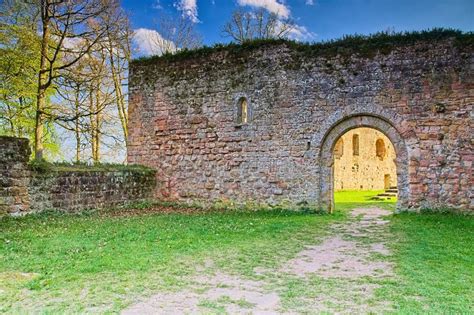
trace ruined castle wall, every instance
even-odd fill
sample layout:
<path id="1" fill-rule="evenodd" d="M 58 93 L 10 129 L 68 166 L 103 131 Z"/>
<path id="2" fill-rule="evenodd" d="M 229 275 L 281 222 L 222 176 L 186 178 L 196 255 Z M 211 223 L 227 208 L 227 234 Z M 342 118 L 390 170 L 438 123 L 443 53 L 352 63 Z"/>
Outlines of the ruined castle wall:
<path id="1" fill-rule="evenodd" d="M 155 183 L 154 173 L 147 170 L 131 169 L 129 170 L 75 170 L 77 171 L 59 170 L 50 171 L 43 173 L 33 172 L 28 189 L 30 201 L 28 212 L 39 212 L 45 210 L 58 210 L 70 212 L 75 212 L 90 209 L 100 209 L 126 205 L 132 203 L 147 201 L 153 198 L 153 194 Z"/>
<path id="2" fill-rule="evenodd" d="M 358 128 L 349 131 L 341 137 L 336 145 L 334 157 L 334 188 L 336 191 L 345 190 L 383 190 L 393 186 L 397 186 L 397 178 L 395 161 L 396 155 L 392 144 L 388 138 L 382 133 L 374 129 L 368 128 Z M 358 152 L 354 152 L 354 137 L 356 134 L 359 140 Z M 384 146 L 377 150 L 377 141 Z"/>
<path id="3" fill-rule="evenodd" d="M 29 209 L 30 202 L 28 192 L 28 187 L 30 175 L 30 171 L 27 164 L 31 152 L 28 143 L 28 139 L 8 137 L 0 136 L 0 216 L 4 214 L 25 212 Z"/>
<path id="4" fill-rule="evenodd" d="M 132 202 L 139 202 L 151 199 L 154 195 L 155 181 L 155 171 L 137 166 L 128 167 L 124 166 L 118 167 L 109 166 L 95 167 L 76 167 L 72 166 L 54 167 L 43 169 L 32 168 L 28 163 L 30 156 L 30 151 L 28 139 L 0 136 L 0 216 L 5 214 L 18 215 L 46 210 L 59 210 L 67 212 L 110 207 L 123 205 Z"/>
<path id="5" fill-rule="evenodd" d="M 221 199 L 273 203 L 290 202 L 318 204 L 331 198 L 331 177 L 326 170 L 331 160 L 321 149 L 331 131 L 346 127 L 345 120 L 361 127 L 374 127 L 397 141 L 393 144 L 401 151 L 397 166 L 400 195 L 399 205 L 404 208 L 437 207 L 447 206 L 473 210 L 474 206 L 472 167 L 473 149 L 474 59 L 472 45 L 457 46 L 454 40 L 431 41 L 426 40 L 370 55 L 320 54 L 316 52 L 295 49 L 284 42 L 246 49 L 219 49 L 211 53 L 136 61 L 131 64 L 129 87 L 130 91 L 128 155 L 128 162 L 144 164 L 157 170 L 158 186 L 155 197 L 184 201 L 212 201 Z M 238 103 L 243 96 L 248 101 L 249 123 L 238 124 Z"/>

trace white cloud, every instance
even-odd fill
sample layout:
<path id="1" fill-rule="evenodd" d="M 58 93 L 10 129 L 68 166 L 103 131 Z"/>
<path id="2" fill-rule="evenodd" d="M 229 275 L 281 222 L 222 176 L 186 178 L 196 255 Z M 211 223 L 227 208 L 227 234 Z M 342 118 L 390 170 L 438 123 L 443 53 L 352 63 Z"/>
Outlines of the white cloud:
<path id="1" fill-rule="evenodd" d="M 237 3 L 242 6 L 246 5 L 265 9 L 272 13 L 278 14 L 278 19 L 277 34 L 279 28 L 283 26 L 283 21 L 291 16 L 290 8 L 285 4 L 285 0 L 237 0 Z M 289 32 L 287 36 L 291 39 L 299 41 L 310 41 L 317 37 L 315 33 L 309 31 L 306 27 L 299 25 L 295 24 Z M 314 5 L 314 0 L 306 0 L 306 4 L 310 5 Z"/>
<path id="2" fill-rule="evenodd" d="M 197 1 L 198 0 L 178 0 L 174 5 L 177 10 L 182 11 L 183 16 L 190 18 L 192 22 L 196 23 L 200 22 L 198 18 Z"/>
<path id="3" fill-rule="evenodd" d="M 294 25 L 290 32 L 289 33 L 289 37 L 292 39 L 299 41 L 310 41 L 314 39 L 317 35 L 314 33 L 309 31 L 306 27 L 298 25 Z"/>
<path id="4" fill-rule="evenodd" d="M 282 1 L 274 0 L 237 0 L 238 4 L 242 6 L 246 6 L 246 5 L 255 7 L 259 7 L 264 8 L 270 12 L 273 13 L 277 14 L 279 17 L 284 18 L 288 18 L 290 15 L 290 10 Z"/>
<path id="5" fill-rule="evenodd" d="M 169 50 L 176 51 L 176 47 L 173 42 L 167 40 L 162 37 L 157 31 L 149 29 L 144 28 L 140 28 L 134 31 L 133 40 L 134 45 L 138 48 L 138 55 L 161 55 Z"/>
<path id="6" fill-rule="evenodd" d="M 80 51 L 86 43 L 85 43 L 83 39 L 75 37 L 74 38 L 66 37 L 63 41 L 63 48 L 70 50 L 76 51 Z M 58 39 L 59 41 L 59 37 L 57 37 Z"/>

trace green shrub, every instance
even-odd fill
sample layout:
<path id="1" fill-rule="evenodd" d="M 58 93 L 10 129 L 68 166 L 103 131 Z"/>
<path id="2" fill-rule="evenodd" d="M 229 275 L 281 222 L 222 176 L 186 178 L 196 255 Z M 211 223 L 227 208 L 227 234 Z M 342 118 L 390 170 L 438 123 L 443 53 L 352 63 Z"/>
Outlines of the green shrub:
<path id="1" fill-rule="evenodd" d="M 39 173 L 47 173 L 52 171 L 53 169 L 53 164 L 52 164 L 47 161 L 43 159 L 34 159 L 29 162 L 29 164 L 30 168 L 34 171 L 35 171 Z"/>

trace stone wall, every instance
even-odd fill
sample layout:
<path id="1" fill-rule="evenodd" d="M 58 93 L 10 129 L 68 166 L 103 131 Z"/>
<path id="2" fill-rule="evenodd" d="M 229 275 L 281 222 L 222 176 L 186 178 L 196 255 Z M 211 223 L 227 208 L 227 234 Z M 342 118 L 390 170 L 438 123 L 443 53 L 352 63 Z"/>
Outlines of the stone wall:
<path id="1" fill-rule="evenodd" d="M 137 170 L 99 171 L 52 171 L 45 174 L 33 174 L 29 187 L 29 192 L 31 204 L 30 211 L 40 211 L 46 209 L 57 209 L 71 211 L 77 211 L 87 209 L 102 208 L 123 205 L 127 203 L 143 201 L 153 198 L 153 194 L 155 181 L 154 176 L 149 170 L 145 171 L 136 169 Z"/>
<path id="2" fill-rule="evenodd" d="M 395 161 L 396 155 L 392 144 L 388 138 L 382 133 L 374 129 L 368 128 L 356 128 L 343 135 L 337 142 L 334 149 L 334 188 L 336 191 L 341 190 L 383 190 L 397 185 L 397 178 Z M 354 136 L 358 137 L 358 153 L 354 152 Z M 376 147 L 378 142 L 379 148 Z"/>
<path id="3" fill-rule="evenodd" d="M 66 166 L 57 167 L 51 166 L 47 169 L 32 169 L 28 164 L 30 153 L 28 139 L 22 139 L 0 136 L 0 214 L 8 213 L 14 215 L 53 209 L 68 211 L 76 211 L 88 209 L 109 207 L 147 200 L 153 198 L 154 188 L 156 183 L 154 171 L 143 167 L 135 166 L 122 166 L 82 167 Z"/>
<path id="4" fill-rule="evenodd" d="M 294 203 L 308 203 L 332 210 L 333 194 L 333 149 L 340 136 L 353 128 L 370 127 L 379 130 L 389 138 L 395 148 L 400 208 L 441 207 L 454 207 L 465 211 L 474 209 L 472 162 L 474 158 L 473 147 L 474 61 L 472 37 L 458 38 L 407 40 L 388 49 L 365 52 L 363 42 L 350 54 L 344 53 L 348 47 L 334 44 L 327 51 L 319 46 L 297 46 L 280 41 L 240 48 L 233 46 L 187 54 L 133 61 L 130 70 L 129 142 L 128 161 L 149 166 L 158 171 L 157 197 L 185 201 L 197 200 L 204 201 L 227 199 L 243 202 L 279 203 L 288 200 Z M 243 97 L 248 101 L 249 122 L 244 124 L 239 122 L 239 105 Z"/>
<path id="5" fill-rule="evenodd" d="M 28 190 L 28 185 L 30 177 L 30 171 L 27 164 L 31 152 L 28 143 L 27 139 L 0 136 L 0 216 L 6 213 L 20 213 L 28 210 L 30 204 Z"/>

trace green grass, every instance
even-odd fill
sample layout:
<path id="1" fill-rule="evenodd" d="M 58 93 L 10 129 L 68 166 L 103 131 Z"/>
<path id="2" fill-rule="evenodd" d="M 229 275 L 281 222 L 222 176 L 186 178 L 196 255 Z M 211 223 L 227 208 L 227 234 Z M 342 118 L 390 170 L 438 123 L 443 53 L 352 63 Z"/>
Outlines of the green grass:
<path id="1" fill-rule="evenodd" d="M 392 241 L 392 248 L 395 253 L 396 271 L 400 278 L 397 283 L 384 288 L 379 292 L 387 298 L 394 300 L 398 312 L 426 314 L 426 312 L 442 314 L 463 314 L 474 313 L 474 217 L 456 214 L 417 214 L 404 213 L 395 215 L 391 222 L 390 229 Z"/>
<path id="2" fill-rule="evenodd" d="M 340 191 L 336 193 L 334 197 L 336 209 L 336 211 L 340 211 L 344 212 L 349 210 L 355 207 L 374 206 L 378 206 L 387 209 L 394 210 L 396 203 L 396 198 L 381 201 L 371 199 L 378 194 L 383 192 L 382 190 L 380 191 Z"/>
<path id="3" fill-rule="evenodd" d="M 367 199 L 375 192 L 342 192 L 336 194 L 336 212 L 330 215 L 319 215 L 281 211 L 234 212 L 195 214 L 161 214 L 125 217 L 109 217 L 96 214 L 78 215 L 41 214 L 18 218 L 0 218 L 0 313 L 32 312 L 59 313 L 118 311 L 133 302 L 158 290 L 177 290 L 187 285 L 192 275 L 199 272 L 195 269 L 211 259 L 214 263 L 212 268 L 252 278 L 256 278 L 254 268 L 276 269 L 294 256 L 308 244 L 316 244 L 328 234 L 328 225 L 350 219 L 346 214 L 348 209 L 359 206 L 375 205 L 393 209 L 394 202 L 375 202 Z M 474 217 L 443 214 L 398 214 L 391 219 L 390 230 L 386 237 L 392 247 L 397 280 L 381 282 L 374 302 L 392 301 L 398 313 L 472 313 L 474 280 L 473 276 L 474 256 L 472 248 L 474 241 Z M 276 285 L 289 286 L 280 289 L 288 306 L 297 305 L 298 293 L 334 292 L 341 283 L 315 279 L 303 285 L 290 279 L 283 281 L 274 273 L 268 280 Z M 203 301 L 207 306 L 212 308 L 211 302 Z"/>
<path id="4" fill-rule="evenodd" d="M 148 294 L 160 288 L 175 288 L 186 284 L 186 275 L 192 273 L 195 266 L 201 264 L 210 257 L 218 267 L 229 269 L 242 274 L 250 274 L 255 266 L 274 267 L 284 257 L 289 258 L 301 249 L 304 243 L 311 241 L 315 234 L 323 234 L 326 227 L 332 222 L 342 219 L 342 214 L 322 216 L 287 212 L 231 212 L 224 213 L 157 215 L 114 218 L 106 218 L 95 215 L 39 215 L 16 219 L 3 217 L 0 224 L 1 233 L 0 240 L 0 280 L 3 288 L 0 297 L 0 312 L 40 309 L 55 312 L 67 311 L 78 312 L 95 307 L 99 310 L 117 310 L 139 296 Z M 24 277 L 19 273 L 27 273 Z"/>

